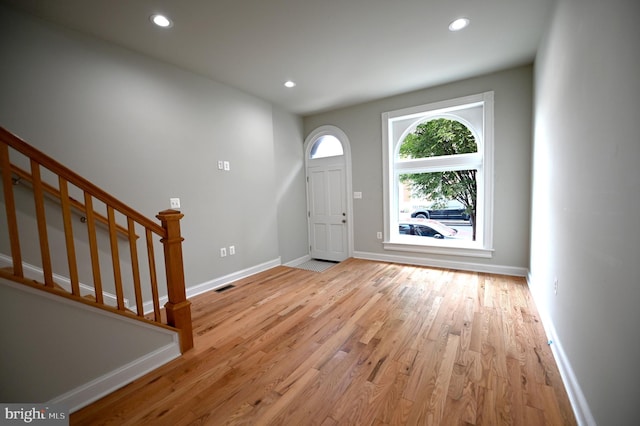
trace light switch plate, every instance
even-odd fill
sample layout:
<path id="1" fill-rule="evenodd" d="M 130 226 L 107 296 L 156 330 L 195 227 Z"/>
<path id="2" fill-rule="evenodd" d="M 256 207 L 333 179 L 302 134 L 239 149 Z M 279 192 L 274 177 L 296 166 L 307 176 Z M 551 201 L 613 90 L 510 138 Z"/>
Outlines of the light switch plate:
<path id="1" fill-rule="evenodd" d="M 362 192 L 354 192 L 353 195 L 354 199 L 362 199 Z"/>

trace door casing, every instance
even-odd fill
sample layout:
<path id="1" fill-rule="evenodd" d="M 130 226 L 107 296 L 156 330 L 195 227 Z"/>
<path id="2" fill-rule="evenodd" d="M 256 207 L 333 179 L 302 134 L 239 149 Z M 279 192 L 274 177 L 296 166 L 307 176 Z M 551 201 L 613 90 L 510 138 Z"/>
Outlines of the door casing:
<path id="1" fill-rule="evenodd" d="M 306 137 L 304 146 L 305 164 L 307 183 L 307 208 L 308 230 L 308 236 L 310 244 L 309 255 L 311 255 L 312 249 L 311 245 L 312 241 L 312 235 L 311 222 L 309 219 L 311 205 L 309 185 L 309 176 L 310 168 L 329 165 L 336 162 L 336 160 L 341 161 L 344 166 L 344 189 L 346 212 L 345 210 L 346 230 L 347 235 L 346 242 L 347 246 L 346 257 L 353 257 L 353 210 L 352 185 L 351 156 L 350 144 L 347 136 L 342 130 L 335 126 L 326 125 L 318 127 L 314 130 Z M 310 159 L 310 152 L 315 142 L 320 136 L 330 135 L 334 136 L 342 143 L 344 155 L 337 157 L 329 157 L 317 159 Z"/>

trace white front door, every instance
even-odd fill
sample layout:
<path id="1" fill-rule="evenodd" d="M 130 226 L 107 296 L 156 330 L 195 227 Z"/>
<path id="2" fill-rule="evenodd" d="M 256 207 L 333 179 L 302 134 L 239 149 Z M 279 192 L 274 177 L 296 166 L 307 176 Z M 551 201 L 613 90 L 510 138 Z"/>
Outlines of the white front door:
<path id="1" fill-rule="evenodd" d="M 345 171 L 344 164 L 324 164 L 308 167 L 307 171 L 308 175 L 309 221 L 310 254 L 312 258 L 334 261 L 342 261 L 348 257 L 348 248 L 347 237 L 348 231 Z"/>

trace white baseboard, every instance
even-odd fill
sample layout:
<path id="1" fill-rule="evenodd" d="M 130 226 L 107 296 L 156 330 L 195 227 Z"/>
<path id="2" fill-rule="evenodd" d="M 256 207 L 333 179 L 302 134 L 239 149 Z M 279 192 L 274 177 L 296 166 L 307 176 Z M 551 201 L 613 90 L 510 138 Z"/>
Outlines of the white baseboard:
<path id="1" fill-rule="evenodd" d="M 526 277 L 528 285 L 535 302 L 548 338 L 552 342 L 550 346 L 553 353 L 579 425 L 592 426 L 597 425 L 581 389 L 549 315 L 545 308 L 540 295 L 529 271 L 525 268 L 454 261 L 356 251 L 352 256 L 361 259 L 424 266 Z M 58 403 L 70 408 L 71 412 L 75 411 L 162 365 L 180 356 L 179 344 L 175 343 L 159 349 L 120 368 L 51 400 L 50 403 Z M 187 297 L 192 297 L 224 286 L 236 281 L 281 265 L 281 260 L 279 258 L 187 288 Z M 23 264 L 27 276 L 33 279 L 42 280 L 42 270 L 32 265 Z M 296 266 L 309 260 L 310 256 L 306 255 L 288 262 L 285 266 Z M 10 257 L 0 254 L 0 266 L 12 266 Z M 54 279 L 63 286 L 71 284 L 68 278 L 56 275 Z M 145 312 L 153 312 L 152 301 L 144 304 Z M 94 292 L 91 287 L 82 285 L 86 292 Z M 167 296 L 160 299 L 162 304 L 166 303 Z M 115 295 L 104 295 L 108 297 L 115 301 Z"/>
<path id="2" fill-rule="evenodd" d="M 44 273 L 42 268 L 23 262 L 22 264 L 25 277 L 40 282 L 44 283 Z M 53 273 L 52 275 L 55 282 L 71 294 L 71 282 L 69 278 L 64 276 Z M 117 299 L 116 295 L 103 291 L 103 299 L 106 305 L 117 307 Z M 95 289 L 91 286 L 79 282 L 81 296 L 90 295 L 95 296 Z M 13 265 L 12 258 L 0 253 L 0 267 L 9 267 Z M 130 309 L 129 300 L 124 297 L 124 304 L 127 309 Z"/>
<path id="3" fill-rule="evenodd" d="M 293 267 L 295 267 L 308 261 L 311 260 L 311 256 L 308 254 L 306 255 L 288 262 L 284 264 L 284 266 Z"/>
<path id="4" fill-rule="evenodd" d="M 108 373 L 51 400 L 47 403 L 54 404 L 58 404 L 68 408 L 71 413 L 76 411 L 92 403 L 144 375 L 181 356 L 179 345 L 176 339 L 176 341 Z"/>
<path id="5" fill-rule="evenodd" d="M 281 265 L 281 260 L 279 257 L 270 261 L 239 271 L 190 287 L 186 289 L 186 294 L 188 298 L 207 292 L 226 285 L 235 281 L 272 268 Z M 23 268 L 26 278 L 44 282 L 44 274 L 42 269 L 29 263 L 23 262 Z M 71 292 L 71 283 L 69 278 L 57 274 L 53 274 L 54 281 L 68 292 Z M 117 306 L 117 297 L 110 293 L 103 291 L 103 296 L 105 303 L 110 306 Z M 0 253 L 0 267 L 9 267 L 13 265 L 12 258 Z M 95 295 L 94 287 L 80 283 L 81 295 Z M 143 309 L 145 314 L 153 313 L 153 301 L 148 301 L 143 303 Z M 167 295 L 160 297 L 159 303 L 162 307 L 168 300 Z M 128 298 L 124 298 L 124 303 L 126 308 L 131 309 Z"/>
<path id="6" fill-rule="evenodd" d="M 73 412 L 78 410 L 122 387 L 153 370 L 181 356 L 178 332 L 156 327 L 150 324 L 144 323 L 84 304 L 79 304 L 68 299 L 64 298 L 7 280 L 3 280 L 3 284 L 14 289 L 31 294 L 63 304 L 75 306 L 74 308 L 92 312 L 98 315 L 111 318 L 116 321 L 120 321 L 131 324 L 135 327 L 153 329 L 155 333 L 161 333 L 170 337 L 171 342 L 120 367 L 66 392 L 52 399 L 48 403 L 59 404 Z"/>
<path id="7" fill-rule="evenodd" d="M 477 272 L 481 272 L 506 275 L 526 277 L 527 273 L 527 268 L 466 262 L 426 258 L 365 252 L 355 251 L 354 256 L 355 258 L 413 265 L 434 267 Z"/>
<path id="8" fill-rule="evenodd" d="M 551 343 L 550 346 L 567 392 L 577 421 L 579 425 L 590 426 L 596 426 L 596 422 L 592 414 L 585 397 L 574 373 L 570 362 L 564 350 L 560 339 L 557 333 L 554 325 L 542 299 L 537 286 L 533 283 L 533 278 L 530 272 L 526 275 L 528 286 L 533 298 L 548 339 Z"/>
<path id="9" fill-rule="evenodd" d="M 281 265 L 281 260 L 278 256 L 278 258 L 265 262 L 261 264 L 220 277 L 187 288 L 186 290 L 187 298 L 193 297 L 224 286 L 236 281 Z M 167 300 L 165 296 L 160 302 L 166 303 Z"/>

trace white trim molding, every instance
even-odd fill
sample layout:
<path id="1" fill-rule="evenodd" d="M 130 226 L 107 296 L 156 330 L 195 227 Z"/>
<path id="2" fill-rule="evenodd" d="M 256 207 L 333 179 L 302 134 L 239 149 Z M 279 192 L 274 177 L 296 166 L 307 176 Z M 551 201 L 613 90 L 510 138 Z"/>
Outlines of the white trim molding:
<path id="1" fill-rule="evenodd" d="M 181 356 L 178 339 L 176 334 L 175 342 L 164 346 L 119 368 L 67 392 L 54 398 L 46 403 L 53 404 L 58 404 L 65 407 L 69 407 L 69 411 L 73 413 L 139 378 L 148 373 Z"/>
<path id="2" fill-rule="evenodd" d="M 384 242 L 383 246 L 385 250 L 406 252 L 419 253 L 425 253 L 445 255 L 450 255 L 485 258 L 492 258 L 494 250 L 472 246 L 468 247 L 460 246 L 453 246 L 449 247 L 444 245 L 440 246 L 428 245 L 408 244 L 392 242 Z M 449 241 L 443 241 L 444 244 Z"/>
<path id="3" fill-rule="evenodd" d="M 494 91 L 489 91 L 478 94 L 417 106 L 382 113 L 382 131 L 384 248 L 388 250 L 421 252 L 454 256 L 491 258 L 493 254 L 494 142 Z M 406 235 L 399 234 L 397 225 L 401 222 L 400 207 L 401 202 L 400 183 L 400 175 L 405 174 L 442 172 L 452 170 L 476 170 L 477 187 L 476 230 L 476 241 L 470 241 L 453 239 L 446 242 L 440 240 L 427 238 L 419 242 Z M 439 118 L 444 118 L 462 123 L 474 135 L 478 148 L 477 152 L 471 153 L 412 159 L 399 158 L 399 150 L 407 135 L 415 131 L 418 125 Z"/>
<path id="4" fill-rule="evenodd" d="M 281 259 L 280 257 L 240 271 L 239 271 L 193 286 L 186 288 L 187 298 L 193 297 L 224 286 L 236 281 L 281 265 Z M 166 303 L 167 297 L 165 296 L 160 299 L 161 304 Z M 145 303 L 145 313 L 147 308 L 147 303 Z M 152 312 L 154 306 L 150 305 L 151 310 Z"/>
<path id="5" fill-rule="evenodd" d="M 82 408 L 154 370 L 181 356 L 178 332 L 158 327 L 87 305 L 79 303 L 8 280 L 3 280 L 2 284 L 19 291 L 32 294 L 42 298 L 48 299 L 60 304 L 72 306 L 76 309 L 92 312 L 94 314 L 129 324 L 136 327 L 152 330 L 156 333 L 160 333 L 170 337 L 171 342 L 157 349 L 90 381 L 53 398 L 46 403 L 61 405 L 68 408 L 70 412 L 74 412 Z"/>
<path id="6" fill-rule="evenodd" d="M 305 176 L 309 177 L 308 170 L 310 165 L 310 161 L 319 161 L 309 159 L 311 149 L 315 141 L 321 136 L 330 135 L 335 137 L 341 142 L 344 152 L 343 156 L 345 169 L 346 187 L 346 203 L 347 209 L 346 213 L 347 227 L 347 255 L 352 257 L 354 248 L 354 235 L 353 202 L 352 163 L 351 145 L 348 136 L 339 128 L 333 125 L 322 125 L 310 132 L 305 139 L 304 145 L 305 165 Z M 307 209 L 309 212 L 309 195 L 307 186 Z M 308 228 L 309 235 L 308 236 L 310 242 L 310 231 Z"/>
<path id="7" fill-rule="evenodd" d="M 596 426 L 596 422 L 592 414 L 585 397 L 576 377 L 568 357 L 565 352 L 550 315 L 546 309 L 539 291 L 540 286 L 536 286 L 532 275 L 529 271 L 526 276 L 528 286 L 532 295 L 548 340 L 551 349 L 572 406 L 577 421 L 579 425 L 592 426 Z"/>
<path id="8" fill-rule="evenodd" d="M 43 269 L 37 266 L 24 262 L 22 264 L 25 275 L 24 277 L 44 283 L 44 274 Z M 71 294 L 71 282 L 69 278 L 58 274 L 52 273 L 55 283 Z M 116 295 L 103 291 L 102 294 L 106 305 L 117 307 L 117 299 Z M 95 289 L 91 286 L 79 282 L 81 296 L 92 295 L 90 296 L 95 296 Z M 5 267 L 12 266 L 13 264 L 12 258 L 0 253 L 0 267 Z M 124 304 L 127 309 L 131 308 L 128 298 L 124 298 Z"/>
<path id="9" fill-rule="evenodd" d="M 312 259 L 310 255 L 306 255 L 301 257 L 300 257 L 284 264 L 284 266 L 293 267 L 299 266 L 300 265 Z"/>
<path id="10" fill-rule="evenodd" d="M 202 283 L 190 287 L 186 289 L 187 298 L 193 297 L 206 292 L 211 291 L 235 281 L 272 268 L 281 265 L 281 260 L 279 257 L 273 260 L 239 271 Z M 23 262 L 23 267 L 26 278 L 37 280 L 43 283 L 43 270 L 33 265 Z M 54 281 L 70 293 L 71 291 L 71 283 L 69 278 L 57 274 L 53 274 Z M 106 304 L 110 306 L 117 306 L 117 299 L 115 295 L 103 291 L 103 296 Z M 80 283 L 81 295 L 95 295 L 95 289 L 87 284 Z M 8 267 L 12 265 L 12 258 L 0 253 L 0 267 Z M 143 309 L 145 315 L 153 312 L 153 300 L 143 302 Z M 162 307 L 169 300 L 166 295 L 159 298 L 159 303 Z M 126 297 L 124 301 L 126 308 L 131 309 L 129 301 Z M 298 263 L 304 263 L 304 260 Z"/>
<path id="11" fill-rule="evenodd" d="M 393 263 L 451 269 L 475 272 L 480 272 L 525 277 L 527 274 L 527 268 L 510 266 L 475 263 L 451 260 L 445 260 L 421 257 L 404 256 L 357 251 L 353 253 L 355 258 L 370 260 L 381 261 Z"/>

